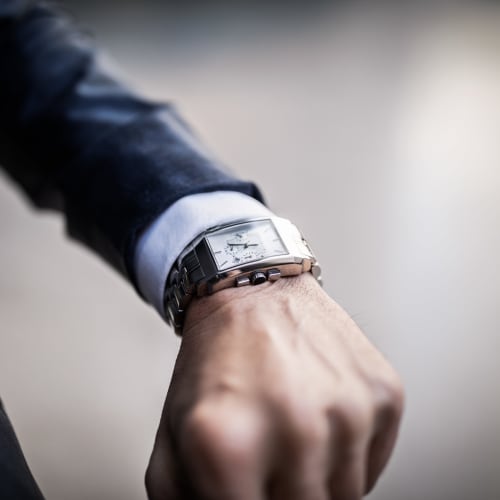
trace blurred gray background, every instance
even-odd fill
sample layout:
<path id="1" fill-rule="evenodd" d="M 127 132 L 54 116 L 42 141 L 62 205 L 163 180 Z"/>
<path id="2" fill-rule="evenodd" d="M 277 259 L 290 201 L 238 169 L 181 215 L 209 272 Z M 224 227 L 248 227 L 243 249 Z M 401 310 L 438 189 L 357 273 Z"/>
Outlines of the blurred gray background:
<path id="1" fill-rule="evenodd" d="M 131 84 L 154 98 L 174 101 L 210 147 L 241 176 L 258 181 L 274 211 L 292 219 L 303 229 L 323 264 L 327 291 L 344 306 L 400 372 L 407 387 L 407 409 L 395 455 L 370 500 L 500 500 L 500 362 L 499 308 L 500 284 L 500 8 L 493 2 L 401 2 L 395 6 L 374 2 L 226 2 L 67 1 L 66 5 L 121 67 Z M 0 182 L 0 391 L 35 475 L 49 500 L 144 500 L 143 477 L 179 342 L 150 308 L 141 302 L 127 283 L 85 249 L 64 238 L 63 222 L 58 214 L 34 212 L 6 178 Z"/>

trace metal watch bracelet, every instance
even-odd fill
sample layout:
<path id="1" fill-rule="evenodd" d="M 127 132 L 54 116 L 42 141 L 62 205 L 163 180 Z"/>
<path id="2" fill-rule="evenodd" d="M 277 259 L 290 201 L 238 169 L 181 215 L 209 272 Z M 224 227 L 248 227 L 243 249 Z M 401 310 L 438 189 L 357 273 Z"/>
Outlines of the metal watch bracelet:
<path id="1" fill-rule="evenodd" d="M 170 271 L 165 288 L 164 298 L 165 316 L 168 323 L 173 326 L 177 334 L 181 335 L 186 311 L 193 297 L 209 295 L 226 288 L 260 284 L 267 281 L 273 282 L 283 277 L 295 276 L 310 271 L 320 284 L 321 282 L 321 269 L 307 242 L 296 226 L 286 219 L 273 217 L 238 221 L 210 228 L 192 241 L 181 254 Z M 217 235 L 224 231 L 235 231 L 239 228 L 253 224 L 271 224 L 286 253 L 250 261 L 221 270 L 217 263 L 210 244 L 210 236 Z M 227 243 L 231 245 L 243 245 L 243 243 Z M 247 243 L 246 247 L 258 244 Z"/>

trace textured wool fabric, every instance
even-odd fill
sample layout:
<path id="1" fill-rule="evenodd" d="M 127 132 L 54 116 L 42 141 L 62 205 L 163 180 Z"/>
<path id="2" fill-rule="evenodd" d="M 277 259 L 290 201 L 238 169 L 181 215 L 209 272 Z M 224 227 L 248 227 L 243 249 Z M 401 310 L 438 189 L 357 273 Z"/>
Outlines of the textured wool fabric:
<path id="1" fill-rule="evenodd" d="M 69 234 L 87 244 L 134 283 L 133 255 L 137 238 L 144 228 L 176 201 L 187 195 L 221 190 L 238 191 L 263 201 L 255 184 L 239 180 L 229 174 L 217 160 L 210 155 L 171 105 L 153 102 L 136 94 L 113 76 L 88 39 L 80 34 L 66 17 L 43 2 L 9 0 L 0 4 L 0 163 L 37 206 L 58 209 L 65 213 Z"/>
<path id="2" fill-rule="evenodd" d="M 1 399 L 0 402 L 0 499 L 33 500 L 41 500 L 43 497 L 28 467 L 13 428 L 5 411 Z"/>

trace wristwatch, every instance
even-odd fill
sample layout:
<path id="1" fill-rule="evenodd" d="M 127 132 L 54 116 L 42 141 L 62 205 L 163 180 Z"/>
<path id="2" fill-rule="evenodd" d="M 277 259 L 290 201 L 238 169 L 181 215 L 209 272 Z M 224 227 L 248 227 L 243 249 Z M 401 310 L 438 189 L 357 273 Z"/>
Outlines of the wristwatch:
<path id="1" fill-rule="evenodd" d="M 257 285 L 267 281 L 273 282 L 283 277 L 295 276 L 308 271 L 321 283 L 321 269 L 308 244 L 296 226 L 286 219 L 277 217 L 242 220 L 210 228 L 192 241 L 181 254 L 173 266 L 167 279 L 164 296 L 165 315 L 168 323 L 173 326 L 177 334 L 181 334 L 186 310 L 194 295 L 199 297 L 211 294 L 226 288 Z"/>

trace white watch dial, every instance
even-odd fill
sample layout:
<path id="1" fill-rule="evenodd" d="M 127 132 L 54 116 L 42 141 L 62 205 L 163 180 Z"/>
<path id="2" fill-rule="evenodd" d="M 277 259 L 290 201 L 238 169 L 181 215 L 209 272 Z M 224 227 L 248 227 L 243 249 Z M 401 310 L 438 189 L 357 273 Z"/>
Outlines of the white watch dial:
<path id="1" fill-rule="evenodd" d="M 219 271 L 222 271 L 248 263 L 255 261 L 288 253 L 271 220 L 260 220 L 228 227 L 207 236 L 207 239 Z"/>

